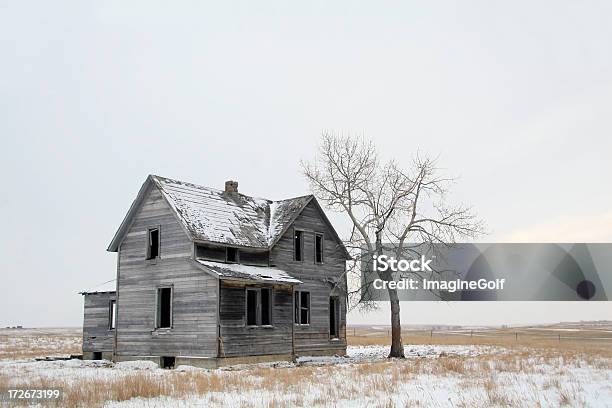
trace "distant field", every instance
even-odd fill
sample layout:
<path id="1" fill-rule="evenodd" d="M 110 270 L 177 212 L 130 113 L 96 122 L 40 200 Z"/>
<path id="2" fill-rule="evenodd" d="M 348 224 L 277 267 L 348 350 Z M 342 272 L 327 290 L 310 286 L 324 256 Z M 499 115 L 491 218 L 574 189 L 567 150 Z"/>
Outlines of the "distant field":
<path id="1" fill-rule="evenodd" d="M 585 350 L 607 356 L 612 357 L 612 322 L 585 322 L 583 323 L 562 323 L 551 325 L 514 327 L 510 328 L 491 328 L 483 327 L 469 328 L 405 329 L 402 333 L 404 344 L 430 344 L 495 345 L 509 347 L 522 346 Z M 390 344 L 390 327 L 378 326 L 348 326 L 347 335 L 349 344 L 362 345 Z"/>
<path id="2" fill-rule="evenodd" d="M 542 407 L 577 406 L 612 406 L 612 325 L 608 323 L 568 323 L 556 325 L 513 328 L 437 328 L 409 327 L 403 334 L 407 359 L 386 359 L 390 337 L 386 326 L 355 326 L 347 329 L 349 343 L 348 356 L 322 357 L 302 357 L 297 362 L 247 365 L 210 370 L 181 366 L 173 370 L 162 370 L 150 362 L 115 363 L 104 361 L 33 361 L 33 357 L 70 355 L 80 351 L 81 329 L 0 329 L 0 388 L 63 388 L 65 397 L 54 406 L 83 407 L 170 407 L 174 406 L 305 407 L 442 407 L 486 407 L 495 406 Z"/>
<path id="3" fill-rule="evenodd" d="M 0 360 L 7 359 L 18 359 L 51 356 L 64 356 L 74 354 L 80 354 L 82 350 L 82 328 L 39 328 L 11 329 L 4 328 L 0 330 Z"/>
<path id="4" fill-rule="evenodd" d="M 403 329 L 403 339 L 405 344 L 468 345 L 494 345 L 510 347 L 519 346 L 538 346 L 568 349 L 575 348 L 597 352 L 607 356 L 612 356 L 612 322 L 587 322 L 583 323 L 562 323 L 553 325 L 525 326 L 510 328 L 490 328 L 484 327 L 468 328 L 438 328 L 434 329 L 418 328 Z M 81 353 L 82 328 L 26 328 L 24 329 L 0 329 L 0 359 L 13 359 L 52 356 L 62 356 Z M 361 325 L 347 327 L 347 339 L 349 344 L 357 346 L 368 345 L 390 345 L 390 327 L 380 325 L 370 326 Z"/>

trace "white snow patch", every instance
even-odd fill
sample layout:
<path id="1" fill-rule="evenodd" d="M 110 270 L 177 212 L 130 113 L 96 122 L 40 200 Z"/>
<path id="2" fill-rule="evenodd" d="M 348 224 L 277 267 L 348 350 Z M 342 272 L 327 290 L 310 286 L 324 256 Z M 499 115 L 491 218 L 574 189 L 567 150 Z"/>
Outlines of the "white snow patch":
<path id="1" fill-rule="evenodd" d="M 136 360 L 134 361 L 129 361 L 119 362 L 115 364 L 115 369 L 132 370 L 154 370 L 159 368 L 158 364 L 152 361 L 142 360 Z"/>
<path id="2" fill-rule="evenodd" d="M 459 345 L 413 345 L 403 347 L 406 358 L 434 358 L 444 356 L 475 356 L 485 354 L 503 353 L 503 349 L 495 347 L 489 346 Z M 297 359 L 298 364 L 333 364 L 367 362 L 377 361 L 386 359 L 389 353 L 389 346 L 347 346 L 347 356 L 304 356 Z"/>
<path id="3" fill-rule="evenodd" d="M 175 366 L 175 371 L 182 372 L 190 372 L 207 371 L 206 369 L 192 366 L 188 365 L 180 365 L 176 367 Z"/>

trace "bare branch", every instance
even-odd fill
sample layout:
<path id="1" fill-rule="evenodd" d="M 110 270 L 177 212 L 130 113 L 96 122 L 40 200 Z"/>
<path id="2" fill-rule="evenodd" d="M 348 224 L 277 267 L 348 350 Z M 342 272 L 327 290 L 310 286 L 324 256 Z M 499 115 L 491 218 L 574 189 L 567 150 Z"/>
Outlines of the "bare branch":
<path id="1" fill-rule="evenodd" d="M 361 295 L 371 289 L 360 278 L 361 268 L 366 258 L 383 252 L 383 240 L 390 240 L 398 257 L 416 251 L 414 245 L 426 245 L 431 251 L 435 250 L 434 244 L 450 244 L 459 239 L 470 239 L 485 233 L 484 223 L 479 220 L 471 208 L 464 205 L 453 206 L 446 204 L 449 189 L 454 179 L 439 175 L 440 171 L 436 166 L 437 158 L 433 159 L 417 154 L 406 172 L 394 161 L 380 163 L 374 144 L 366 139 L 340 135 L 330 132 L 324 132 L 318 153 L 312 162 L 301 162 L 303 171 L 315 196 L 328 208 L 346 213 L 352 222 L 351 234 L 345 244 L 353 256 L 347 267 L 346 278 L 351 287 L 346 287 L 347 299 L 356 302 L 353 307 L 375 307 L 369 302 L 364 306 Z M 403 356 L 403 349 L 399 349 L 401 342 L 401 330 L 399 318 L 399 302 L 396 290 L 389 289 L 389 296 L 391 300 L 393 341 L 390 355 Z"/>

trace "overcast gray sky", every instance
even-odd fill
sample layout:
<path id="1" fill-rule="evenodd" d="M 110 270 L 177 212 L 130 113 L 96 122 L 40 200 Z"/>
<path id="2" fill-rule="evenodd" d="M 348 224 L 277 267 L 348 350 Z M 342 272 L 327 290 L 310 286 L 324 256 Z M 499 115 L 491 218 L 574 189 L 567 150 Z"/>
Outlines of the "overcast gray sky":
<path id="1" fill-rule="evenodd" d="M 461 177 L 455 189 L 454 199 L 471 203 L 490 227 L 489 241 L 612 241 L 612 46 L 612 4 L 608 1 L 429 2 L 283 1 L 189 2 L 59 1 L 0 1 L 0 149 L 2 232 L 0 239 L 2 286 L 0 325 L 79 325 L 82 320 L 82 299 L 76 292 L 115 277 L 115 254 L 104 251 L 147 174 L 151 173 L 221 188 L 225 179 L 238 179 L 242 193 L 278 199 L 307 193 L 307 185 L 299 170 L 299 159 L 313 157 L 322 129 L 364 134 L 374 139 L 382 155 L 407 163 L 415 150 L 440 156 L 439 163 L 452 175 Z M 418 303 L 403 305 L 405 323 L 451 323 L 482 324 L 612 318 L 610 304 L 472 304 Z M 384 311 L 368 315 L 352 314 L 348 323 L 389 323 Z M 341 234 L 348 226 L 342 215 L 331 214 Z"/>

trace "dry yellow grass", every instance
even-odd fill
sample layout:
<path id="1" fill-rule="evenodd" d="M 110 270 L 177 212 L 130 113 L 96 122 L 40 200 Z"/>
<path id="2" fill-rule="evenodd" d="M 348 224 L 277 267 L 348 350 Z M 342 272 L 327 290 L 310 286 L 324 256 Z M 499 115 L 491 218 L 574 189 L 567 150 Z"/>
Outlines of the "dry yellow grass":
<path id="1" fill-rule="evenodd" d="M 605 332 L 602 336 L 601 332 L 587 331 L 583 333 L 568 335 L 559 339 L 558 332 L 552 331 L 540 330 L 533 333 L 529 331 L 515 331 L 508 329 L 498 329 L 479 333 L 473 336 L 466 334 L 458 334 L 446 332 L 433 332 L 433 335 L 424 331 L 404 331 L 402 337 L 405 345 L 485 345 L 516 349 L 521 348 L 544 350 L 558 350 L 566 353 L 572 351 L 612 358 L 612 333 Z M 373 331 L 361 328 L 357 330 L 347 330 L 347 342 L 351 345 L 390 345 L 391 339 L 386 330 Z M 591 338 L 586 340 L 580 337 Z"/>
<path id="2" fill-rule="evenodd" d="M 0 333 L 0 360 L 12 359 L 10 360 L 35 358 L 39 357 L 76 354 L 81 354 L 82 332 L 80 329 L 3 329 Z"/>

